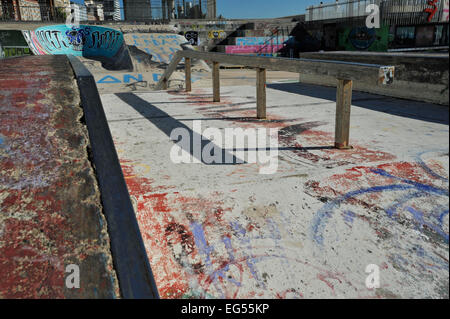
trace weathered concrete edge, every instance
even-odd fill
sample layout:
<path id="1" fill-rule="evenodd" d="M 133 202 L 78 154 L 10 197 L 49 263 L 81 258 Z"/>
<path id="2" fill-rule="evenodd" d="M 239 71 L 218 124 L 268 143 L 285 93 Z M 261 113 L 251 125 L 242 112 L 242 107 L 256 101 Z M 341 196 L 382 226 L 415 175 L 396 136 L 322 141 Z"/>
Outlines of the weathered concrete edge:
<path id="1" fill-rule="evenodd" d="M 98 179 L 102 202 L 108 225 L 108 232 L 110 236 L 113 262 L 117 274 L 121 296 L 127 299 L 135 298 L 142 299 L 159 299 L 159 295 L 139 228 L 138 224 L 115 148 L 98 91 L 93 76 L 75 56 L 67 55 L 78 83 L 81 101 L 89 136 L 95 170 Z"/>

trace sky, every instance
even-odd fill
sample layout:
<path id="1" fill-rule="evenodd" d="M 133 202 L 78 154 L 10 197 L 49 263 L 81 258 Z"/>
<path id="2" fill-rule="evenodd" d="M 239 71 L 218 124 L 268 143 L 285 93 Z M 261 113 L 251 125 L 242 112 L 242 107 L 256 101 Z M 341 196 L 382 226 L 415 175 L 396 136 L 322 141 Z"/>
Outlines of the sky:
<path id="1" fill-rule="evenodd" d="M 272 18 L 302 14 L 304 14 L 307 6 L 313 5 L 317 5 L 322 1 L 325 3 L 330 3 L 335 2 L 332 0 L 217 0 L 217 15 L 221 14 L 225 18 L 231 19 Z M 84 4 L 84 0 L 69 0 L 72 2 Z"/>
<path id="2" fill-rule="evenodd" d="M 305 13 L 306 6 L 317 5 L 322 1 L 325 3 L 332 3 L 332 0 L 217 0 L 217 15 L 221 14 L 225 18 L 231 19 L 254 18 L 271 18 L 296 15 Z"/>

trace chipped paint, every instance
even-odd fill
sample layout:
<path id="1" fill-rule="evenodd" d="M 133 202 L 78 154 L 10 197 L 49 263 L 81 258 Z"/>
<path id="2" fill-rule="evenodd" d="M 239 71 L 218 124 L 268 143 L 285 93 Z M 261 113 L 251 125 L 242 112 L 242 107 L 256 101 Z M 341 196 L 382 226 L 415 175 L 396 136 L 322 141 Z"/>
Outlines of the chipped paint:
<path id="1" fill-rule="evenodd" d="M 65 56 L 17 58 L 13 64 L 10 60 L 0 60 L 0 255 L 0 269 L 2 276 L 0 283 L 0 298 L 109 298 L 118 296 L 118 288 L 109 248 L 109 241 L 95 177 L 87 153 L 88 140 L 86 128 L 80 121 L 83 115 L 71 68 Z M 65 288 L 65 266 L 76 263 L 80 268 L 80 289 Z"/>

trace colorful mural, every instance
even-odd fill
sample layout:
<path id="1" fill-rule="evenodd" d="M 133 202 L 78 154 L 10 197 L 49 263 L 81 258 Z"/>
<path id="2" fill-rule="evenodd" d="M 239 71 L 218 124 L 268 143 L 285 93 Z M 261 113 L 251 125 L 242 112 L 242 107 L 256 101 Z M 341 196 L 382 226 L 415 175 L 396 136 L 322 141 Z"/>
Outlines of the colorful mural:
<path id="1" fill-rule="evenodd" d="M 8 57 L 17 56 L 28 55 L 32 54 L 28 47 L 27 43 L 22 35 L 21 31 L 15 30 L 0 30 L 0 57 Z"/>
<path id="2" fill-rule="evenodd" d="M 39 55 L 54 54 L 69 54 L 78 56 L 93 57 L 105 57 L 110 58 L 116 55 L 124 45 L 124 40 L 122 32 L 113 29 L 95 26 L 90 26 L 82 25 L 70 28 L 65 25 L 55 25 L 37 28 L 35 31 L 23 31 L 24 36 L 34 54 Z"/>
<path id="3" fill-rule="evenodd" d="M 285 46 L 282 44 L 278 45 L 256 45 L 238 46 L 234 46 L 232 45 L 226 46 L 226 53 L 231 54 L 255 54 L 260 53 L 262 54 L 273 53 L 277 52 L 283 48 Z"/>
<path id="4" fill-rule="evenodd" d="M 151 60 L 155 62 L 169 64 L 173 56 L 177 51 L 182 50 L 181 44 L 183 44 L 187 42 L 186 38 L 181 35 L 165 33 L 149 33 L 145 34 L 141 33 L 130 33 L 125 35 L 125 40 L 128 45 L 132 45 L 150 55 L 151 55 Z"/>
<path id="5" fill-rule="evenodd" d="M 208 32 L 208 38 L 211 39 L 225 39 L 227 35 L 225 31 L 221 30 L 213 30 Z"/>
<path id="6" fill-rule="evenodd" d="M 237 37 L 236 40 L 236 45 L 240 46 L 249 45 L 255 45 L 276 44 L 282 44 L 292 38 L 293 37 L 285 36 L 281 36 L 277 37 Z"/>
<path id="7" fill-rule="evenodd" d="M 189 31 L 184 34 L 184 35 L 187 41 L 193 46 L 197 46 L 199 43 L 199 36 L 197 31 Z"/>
<path id="8" fill-rule="evenodd" d="M 373 28 L 370 29 L 364 26 L 362 27 L 357 27 L 347 28 L 343 29 L 343 31 L 339 33 L 339 47 L 346 50 L 351 51 L 359 50 L 370 51 L 384 52 L 388 50 L 389 26 L 383 26 L 379 29 Z"/>

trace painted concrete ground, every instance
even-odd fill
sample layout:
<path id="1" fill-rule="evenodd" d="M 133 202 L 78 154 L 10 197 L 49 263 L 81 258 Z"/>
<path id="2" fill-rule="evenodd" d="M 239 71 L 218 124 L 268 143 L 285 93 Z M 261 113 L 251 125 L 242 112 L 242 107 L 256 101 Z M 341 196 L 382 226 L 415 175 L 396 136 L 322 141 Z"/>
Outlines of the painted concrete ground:
<path id="1" fill-rule="evenodd" d="M 81 120 L 83 114 L 80 105 L 80 99 L 71 67 L 65 56 L 37 56 L 0 60 L 0 274 L 0 298 L 110 298 L 118 296 L 119 292 L 110 252 L 109 240 L 94 171 L 88 158 L 87 148 L 89 143 L 86 129 Z M 80 289 L 68 289 L 65 283 L 71 272 L 66 273 L 66 267 L 72 263 L 80 267 Z"/>
<path id="2" fill-rule="evenodd" d="M 351 150 L 333 150 L 335 103 L 335 89 L 295 84 L 270 84 L 268 88 L 268 121 L 255 121 L 255 90 L 254 86 L 222 87 L 222 103 L 211 103 L 211 89 L 199 88 L 188 94 L 176 91 L 166 92 L 103 94 L 102 99 L 156 280 L 162 298 L 416 298 L 422 297 L 448 298 L 449 270 L 448 260 L 449 208 L 449 143 L 448 108 L 427 104 L 355 92 L 353 99 L 351 130 Z M 272 175 L 259 174 L 260 164 L 207 165 L 203 163 L 175 164 L 168 157 L 175 143 L 169 137 L 173 129 L 180 127 L 192 130 L 194 120 L 201 120 L 202 127 L 229 128 L 277 128 L 279 142 L 278 171 Z M 368 264 L 376 264 L 380 270 L 380 289 L 368 289 L 365 284 L 368 275 L 365 271 Z"/>

